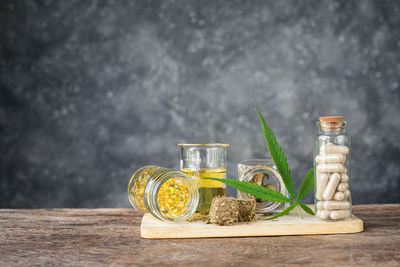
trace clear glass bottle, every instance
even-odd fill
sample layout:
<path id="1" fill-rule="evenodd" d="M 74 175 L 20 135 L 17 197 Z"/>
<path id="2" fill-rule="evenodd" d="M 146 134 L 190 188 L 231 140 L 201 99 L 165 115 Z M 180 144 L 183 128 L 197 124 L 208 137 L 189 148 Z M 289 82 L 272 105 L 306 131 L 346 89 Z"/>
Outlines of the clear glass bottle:
<path id="1" fill-rule="evenodd" d="M 272 159 L 249 159 L 241 161 L 238 165 L 238 177 L 240 181 L 251 182 L 279 192 L 288 197 L 289 197 L 285 186 L 281 176 L 277 170 L 275 164 Z M 261 214 L 270 213 L 278 213 L 282 211 L 288 207 L 290 203 L 283 203 L 267 201 L 256 199 L 256 212 Z M 239 197 L 245 199 L 256 198 L 238 190 Z"/>
<path id="2" fill-rule="evenodd" d="M 197 210 L 199 212 L 207 213 L 209 211 L 212 199 L 216 196 L 226 196 L 226 185 L 217 181 L 200 179 L 205 177 L 214 178 L 219 178 L 226 179 L 226 157 L 228 144 L 223 144 L 215 143 L 213 144 L 177 144 L 180 148 L 180 171 L 191 177 L 196 181 L 199 191 L 199 204 Z"/>
<path id="3" fill-rule="evenodd" d="M 320 117 L 317 126 L 319 130 L 314 136 L 314 148 L 315 192 L 315 204 L 316 216 L 323 220 L 340 220 L 347 219 L 352 217 L 352 204 L 351 199 L 350 176 L 351 141 L 349 135 L 345 131 L 346 122 L 344 121 L 342 116 L 331 116 L 327 117 Z"/>
<path id="4" fill-rule="evenodd" d="M 174 170 L 157 166 L 145 166 L 136 171 L 131 178 L 128 187 L 128 196 L 130 201 L 134 208 L 145 213 L 149 213 L 158 219 L 172 222 L 185 220 L 195 213 L 198 204 L 199 195 L 196 183 L 189 177 L 181 172 Z"/>

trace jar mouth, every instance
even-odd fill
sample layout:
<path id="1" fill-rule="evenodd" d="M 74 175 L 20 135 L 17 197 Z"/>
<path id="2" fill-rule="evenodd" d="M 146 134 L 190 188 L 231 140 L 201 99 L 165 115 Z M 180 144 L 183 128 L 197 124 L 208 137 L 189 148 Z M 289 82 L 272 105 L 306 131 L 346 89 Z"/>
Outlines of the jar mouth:
<path id="1" fill-rule="evenodd" d="M 229 145 L 230 144 L 216 143 L 210 143 L 198 144 L 194 144 L 180 143 L 182 144 L 177 144 L 178 146 L 189 147 L 228 147 Z"/>
<path id="2" fill-rule="evenodd" d="M 187 219 L 193 215 L 196 210 L 199 200 L 199 195 L 197 186 L 193 179 L 192 179 L 178 171 L 173 171 L 164 174 L 156 178 L 152 181 L 149 181 L 146 187 L 145 192 L 145 204 L 150 213 L 154 216 L 162 220 L 172 222 L 183 221 Z M 180 185 L 184 187 L 187 192 L 188 198 L 181 212 L 175 216 L 171 216 L 165 213 L 160 206 L 159 201 L 159 194 L 162 187 L 166 182 L 170 181 L 170 179 L 175 179 Z"/>
<path id="3" fill-rule="evenodd" d="M 262 186 L 266 187 L 266 185 L 272 185 L 276 190 L 278 192 L 285 194 L 286 190 L 283 181 L 281 177 L 277 171 L 271 167 L 263 165 L 257 165 L 252 167 L 245 172 L 243 181 L 248 182 L 256 182 L 251 180 L 256 179 L 256 175 L 263 175 L 261 183 Z M 266 201 L 256 201 L 256 213 L 266 213 L 274 210 L 281 204 L 280 202 Z M 268 176 L 267 177 L 268 184 L 264 184 L 265 180 L 264 176 Z M 242 194 L 248 198 L 251 198 L 251 196 L 245 193 Z M 271 189 L 273 188 L 268 188 Z"/>
<path id="4" fill-rule="evenodd" d="M 259 165 L 274 166 L 275 164 L 272 158 L 265 158 L 263 159 L 246 159 L 239 162 L 238 164 L 244 165 L 248 165 L 252 166 Z"/>
<path id="5" fill-rule="evenodd" d="M 226 169 L 226 157 L 228 144 L 213 143 L 215 144 L 178 144 L 180 152 L 180 169 Z"/>

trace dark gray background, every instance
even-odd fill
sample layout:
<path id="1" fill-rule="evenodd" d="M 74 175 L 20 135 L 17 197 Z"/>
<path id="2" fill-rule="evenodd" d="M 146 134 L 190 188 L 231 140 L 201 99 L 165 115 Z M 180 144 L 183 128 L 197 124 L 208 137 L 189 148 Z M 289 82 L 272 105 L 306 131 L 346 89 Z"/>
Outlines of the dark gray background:
<path id="1" fill-rule="evenodd" d="M 228 177 L 236 177 L 236 163 L 242 159 L 266 157 L 267 151 L 254 107 L 261 111 L 285 150 L 298 186 L 301 180 L 312 165 L 312 135 L 316 131 L 315 122 L 320 115 L 343 115 L 348 122 L 348 131 L 353 135 L 352 186 L 354 203 L 400 202 L 400 85 L 400 1 L 105 1 L 0 1 L 0 176 L 0 207 L 36 208 L 43 207 L 128 207 L 126 188 L 131 174 L 142 165 L 153 164 L 178 168 L 179 156 L 176 144 L 182 142 L 224 142 L 230 144 L 228 155 Z"/>

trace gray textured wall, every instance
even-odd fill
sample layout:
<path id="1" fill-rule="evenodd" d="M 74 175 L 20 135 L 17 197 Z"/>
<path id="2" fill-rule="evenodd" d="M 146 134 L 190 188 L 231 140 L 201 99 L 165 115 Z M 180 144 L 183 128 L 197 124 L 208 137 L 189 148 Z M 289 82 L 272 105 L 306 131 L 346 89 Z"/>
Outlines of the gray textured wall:
<path id="1" fill-rule="evenodd" d="M 297 185 L 312 165 L 312 136 L 316 129 L 315 122 L 320 115 L 343 114 L 353 137 L 352 185 L 354 203 L 400 202 L 400 1 L 0 1 L 0 180 L 0 207 L 127 207 L 126 187 L 131 174 L 139 167 L 149 164 L 177 167 L 179 158 L 176 144 L 180 142 L 225 142 L 230 144 L 228 171 L 231 178 L 236 175 L 236 163 L 242 159 L 268 156 L 254 107 L 258 107 L 278 137 L 287 154 Z"/>

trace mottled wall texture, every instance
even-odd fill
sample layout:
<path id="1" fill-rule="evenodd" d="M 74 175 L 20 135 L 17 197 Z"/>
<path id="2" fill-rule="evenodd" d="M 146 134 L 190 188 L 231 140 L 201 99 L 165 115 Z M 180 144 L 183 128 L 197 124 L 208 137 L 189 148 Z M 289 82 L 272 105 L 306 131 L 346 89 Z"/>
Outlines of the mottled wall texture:
<path id="1" fill-rule="evenodd" d="M 144 165 L 153 164 L 176 168 L 179 164 L 178 142 L 222 142 L 230 144 L 228 155 L 228 178 L 236 178 L 236 165 L 242 158 L 267 158 L 268 154 L 254 106 L 262 112 L 286 152 L 297 185 L 312 166 L 312 138 L 317 118 L 322 115 L 343 115 L 348 123 L 348 131 L 353 135 L 352 186 L 354 203 L 400 203 L 400 1 L 394 1 L 171 1 L 25 1 L 3 0 L 0 7 L 0 207 L 16 208 L 81 207 L 129 207 L 126 191 L 129 178 L 135 170 Z"/>

